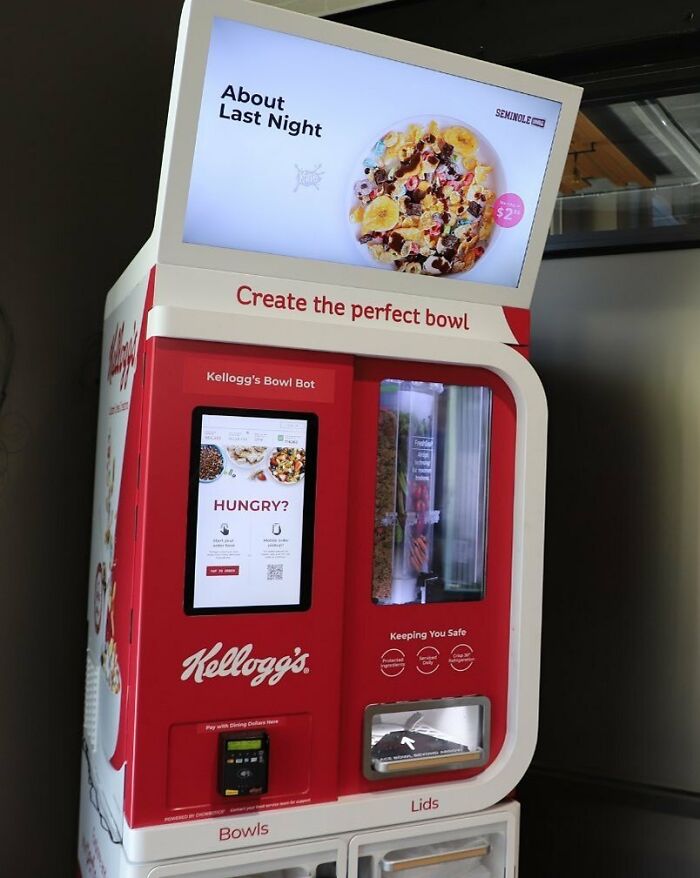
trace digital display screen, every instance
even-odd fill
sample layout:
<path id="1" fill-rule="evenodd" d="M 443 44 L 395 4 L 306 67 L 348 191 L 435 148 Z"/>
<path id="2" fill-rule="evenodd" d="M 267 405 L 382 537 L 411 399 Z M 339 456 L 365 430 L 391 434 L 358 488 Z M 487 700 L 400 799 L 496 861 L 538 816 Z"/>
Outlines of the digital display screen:
<path id="1" fill-rule="evenodd" d="M 194 411 L 190 472 L 187 578 L 185 609 L 190 614 L 309 609 L 310 597 L 317 420 L 314 414 L 201 408 Z"/>
<path id="2" fill-rule="evenodd" d="M 227 751 L 233 751 L 256 750 L 261 748 L 262 744 L 261 740 L 257 739 L 258 740 L 235 740 L 227 742 Z"/>
<path id="3" fill-rule="evenodd" d="M 494 85 L 236 21 L 216 18 L 211 33 L 183 233 L 185 243 L 279 255 L 514 288 L 518 286 L 561 109 L 559 102 Z"/>

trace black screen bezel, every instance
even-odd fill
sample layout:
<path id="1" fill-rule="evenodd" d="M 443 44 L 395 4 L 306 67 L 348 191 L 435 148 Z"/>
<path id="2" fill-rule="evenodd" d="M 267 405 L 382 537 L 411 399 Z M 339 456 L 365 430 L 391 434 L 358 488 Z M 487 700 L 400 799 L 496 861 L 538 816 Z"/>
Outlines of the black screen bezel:
<path id="1" fill-rule="evenodd" d="M 220 615 L 291 612 L 303 612 L 310 609 L 312 596 L 313 555 L 318 443 L 318 417 L 315 413 L 284 410 L 200 406 L 193 409 L 192 418 L 188 483 L 187 528 L 184 610 L 187 615 Z M 218 415 L 256 418 L 302 420 L 306 422 L 306 466 L 304 478 L 304 494 L 302 524 L 299 602 L 287 605 L 263 605 L 232 607 L 194 607 L 199 485 L 199 467 L 202 421 L 203 415 Z"/>

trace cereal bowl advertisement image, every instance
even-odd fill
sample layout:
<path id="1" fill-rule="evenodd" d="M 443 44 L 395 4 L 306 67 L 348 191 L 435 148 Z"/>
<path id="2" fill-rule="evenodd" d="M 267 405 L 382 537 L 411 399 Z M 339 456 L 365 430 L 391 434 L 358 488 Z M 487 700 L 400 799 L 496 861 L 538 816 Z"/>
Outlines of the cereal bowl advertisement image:
<path id="1" fill-rule="evenodd" d="M 561 108 L 557 102 L 481 82 L 233 21 L 215 19 L 210 41 L 183 234 L 185 243 L 317 260 L 355 266 L 512 287 L 518 284 Z"/>
<path id="2" fill-rule="evenodd" d="M 484 254 L 498 226 L 494 225 L 494 201 L 504 186 L 498 156 L 483 137 L 457 120 L 425 117 L 396 123 L 378 138 L 361 162 L 362 176 L 353 184 L 353 200 L 349 216 L 368 264 L 405 272 L 440 276 L 470 271 Z"/>

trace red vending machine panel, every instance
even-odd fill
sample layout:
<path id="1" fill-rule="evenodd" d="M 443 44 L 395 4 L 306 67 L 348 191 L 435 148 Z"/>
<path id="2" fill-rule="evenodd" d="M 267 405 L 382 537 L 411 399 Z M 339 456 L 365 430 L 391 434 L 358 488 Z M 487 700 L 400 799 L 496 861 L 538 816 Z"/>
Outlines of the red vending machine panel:
<path id="1" fill-rule="evenodd" d="M 159 339 L 147 344 L 136 539 L 139 591 L 132 596 L 132 625 L 136 662 L 131 682 L 130 710 L 121 715 L 130 733 L 125 796 L 127 818 L 131 827 L 325 801 L 337 797 L 337 740 L 339 734 L 343 592 L 348 476 L 351 439 L 352 359 L 344 356 Z M 238 738 L 257 742 L 254 747 L 230 743 Z"/>
<path id="2" fill-rule="evenodd" d="M 469 777 L 485 768 L 497 756 L 505 738 L 507 710 L 516 415 L 514 397 L 500 378 L 486 369 L 373 359 L 356 361 L 349 494 L 348 554 L 343 672 L 341 794 L 347 794 Z"/>

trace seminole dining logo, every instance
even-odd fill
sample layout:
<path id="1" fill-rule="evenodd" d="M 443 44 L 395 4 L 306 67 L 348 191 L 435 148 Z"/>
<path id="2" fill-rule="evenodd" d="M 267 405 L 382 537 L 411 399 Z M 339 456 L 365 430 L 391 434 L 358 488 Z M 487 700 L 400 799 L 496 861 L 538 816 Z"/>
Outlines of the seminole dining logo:
<path id="1" fill-rule="evenodd" d="M 510 121 L 542 128 L 546 127 L 546 119 L 502 108 L 496 108 L 495 113 L 496 117 Z"/>
<path id="2" fill-rule="evenodd" d="M 121 322 L 117 327 L 111 341 L 109 351 L 107 376 L 110 384 L 115 377 L 119 375 L 119 384 L 120 390 L 124 390 L 127 385 L 129 373 L 136 363 L 137 342 L 139 333 L 135 321 L 133 325 L 132 335 L 125 339 L 125 323 Z"/>
<path id="3" fill-rule="evenodd" d="M 288 674 L 309 674 L 307 663 L 310 654 L 302 651 L 301 647 L 295 647 L 292 653 L 281 657 L 272 656 L 262 657 L 253 656 L 253 645 L 249 643 L 243 646 L 234 646 L 222 653 L 224 647 L 222 641 L 209 648 L 201 649 L 186 658 L 182 663 L 183 670 L 180 679 L 186 681 L 191 679 L 200 685 L 204 680 L 219 677 L 247 677 L 251 687 L 256 687 L 266 682 L 270 686 L 275 686 Z"/>

